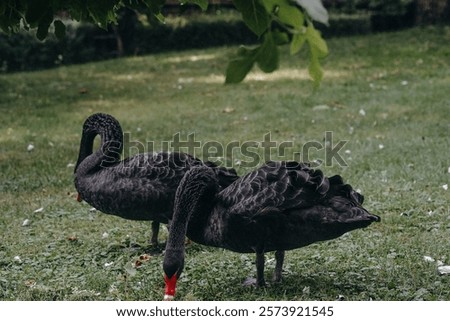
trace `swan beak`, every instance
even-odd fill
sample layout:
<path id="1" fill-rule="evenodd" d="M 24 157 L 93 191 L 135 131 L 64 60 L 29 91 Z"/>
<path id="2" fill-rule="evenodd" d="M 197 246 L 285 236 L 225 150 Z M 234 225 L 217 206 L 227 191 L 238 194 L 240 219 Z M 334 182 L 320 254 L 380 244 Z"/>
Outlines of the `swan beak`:
<path id="1" fill-rule="evenodd" d="M 170 278 L 165 274 L 164 273 L 164 278 L 166 286 L 165 287 L 165 291 L 164 300 L 166 301 L 173 300 L 175 293 L 177 278 L 176 274 L 175 274 Z"/>
<path id="2" fill-rule="evenodd" d="M 79 193 L 77 195 L 77 201 L 80 202 L 82 201 L 82 199 Z"/>

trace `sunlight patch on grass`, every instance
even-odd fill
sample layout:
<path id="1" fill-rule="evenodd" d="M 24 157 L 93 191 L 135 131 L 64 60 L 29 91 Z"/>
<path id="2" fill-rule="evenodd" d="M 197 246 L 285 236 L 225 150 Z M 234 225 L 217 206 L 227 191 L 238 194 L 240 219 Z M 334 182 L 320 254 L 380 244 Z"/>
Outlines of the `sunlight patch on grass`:
<path id="1" fill-rule="evenodd" d="M 285 80 L 294 80 L 309 81 L 310 77 L 307 70 L 303 69 L 281 69 L 271 73 L 264 73 L 259 71 L 255 71 L 248 74 L 244 81 L 245 82 L 275 82 Z M 211 74 L 211 75 L 184 79 L 182 80 L 185 82 L 190 79 L 190 82 L 205 83 L 210 83 L 223 84 L 225 81 L 225 76 L 217 74 Z M 324 79 L 334 79 L 338 78 L 341 79 L 348 78 L 351 76 L 351 72 L 340 70 L 334 70 L 329 69 L 325 73 Z"/>
<path id="2" fill-rule="evenodd" d="M 188 56 L 182 55 L 173 57 L 169 57 L 162 60 L 163 63 L 176 63 L 191 62 L 206 61 L 213 60 L 218 58 L 218 54 L 198 54 L 194 55 L 190 55 Z"/>

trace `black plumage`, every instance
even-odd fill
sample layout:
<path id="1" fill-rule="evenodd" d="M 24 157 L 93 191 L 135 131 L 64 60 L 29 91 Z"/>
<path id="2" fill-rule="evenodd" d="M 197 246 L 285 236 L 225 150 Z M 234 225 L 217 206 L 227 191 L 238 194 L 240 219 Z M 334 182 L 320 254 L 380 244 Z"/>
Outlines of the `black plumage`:
<path id="1" fill-rule="evenodd" d="M 304 164 L 295 162 L 269 162 L 258 169 L 238 179 L 225 189 L 220 191 L 217 176 L 212 170 L 200 171 L 194 168 L 187 172 L 177 190 L 173 217 L 163 265 L 166 282 L 166 297 L 171 297 L 174 292 L 174 285 L 184 266 L 184 240 L 185 234 L 196 243 L 223 248 L 242 253 L 256 252 L 257 279 L 255 283 L 259 286 L 264 285 L 264 252 L 275 251 L 276 265 L 273 281 L 280 281 L 285 251 L 305 246 L 315 242 L 334 239 L 351 230 L 367 227 L 373 222 L 380 221 L 380 217 L 371 214 L 362 207 L 363 197 L 349 185 L 345 184 L 340 176 L 327 177 L 323 175 L 322 171 L 313 169 Z"/>
<path id="2" fill-rule="evenodd" d="M 238 177 L 233 169 L 218 167 L 212 163 L 202 161 L 188 154 L 178 152 L 142 153 L 121 161 L 121 156 L 123 149 L 123 134 L 122 129 L 118 121 L 109 114 L 97 113 L 87 118 L 83 126 L 79 155 L 75 168 L 75 184 L 80 199 L 84 200 L 97 209 L 105 213 L 119 216 L 126 219 L 135 220 L 152 220 L 152 243 L 156 246 L 159 227 L 159 223 L 167 223 L 172 214 L 175 193 L 181 179 L 187 170 L 193 167 L 210 168 L 219 178 L 219 189 L 229 185 Z M 101 146 L 97 151 L 93 152 L 94 139 L 98 134 L 101 138 Z"/>

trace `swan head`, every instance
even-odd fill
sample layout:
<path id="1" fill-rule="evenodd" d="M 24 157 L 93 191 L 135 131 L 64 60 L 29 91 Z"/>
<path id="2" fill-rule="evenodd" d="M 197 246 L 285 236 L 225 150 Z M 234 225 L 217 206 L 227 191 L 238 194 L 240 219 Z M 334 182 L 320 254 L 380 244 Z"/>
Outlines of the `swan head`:
<path id="1" fill-rule="evenodd" d="M 163 265 L 165 286 L 164 300 L 173 300 L 175 296 L 176 288 L 177 281 L 181 274 L 184 268 L 184 250 L 166 249 Z"/>

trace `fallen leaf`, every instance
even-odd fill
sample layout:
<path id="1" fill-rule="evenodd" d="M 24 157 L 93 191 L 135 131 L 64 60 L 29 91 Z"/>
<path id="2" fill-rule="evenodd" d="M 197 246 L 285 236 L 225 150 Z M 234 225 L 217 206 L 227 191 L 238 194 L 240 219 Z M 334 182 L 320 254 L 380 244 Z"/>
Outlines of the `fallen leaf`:
<path id="1" fill-rule="evenodd" d="M 75 236 L 70 236 L 66 239 L 72 242 L 78 241 L 78 238 Z"/>
<path id="2" fill-rule="evenodd" d="M 144 254 L 140 256 L 139 259 L 144 262 L 149 261 L 151 257 L 151 256 L 147 254 Z"/>

